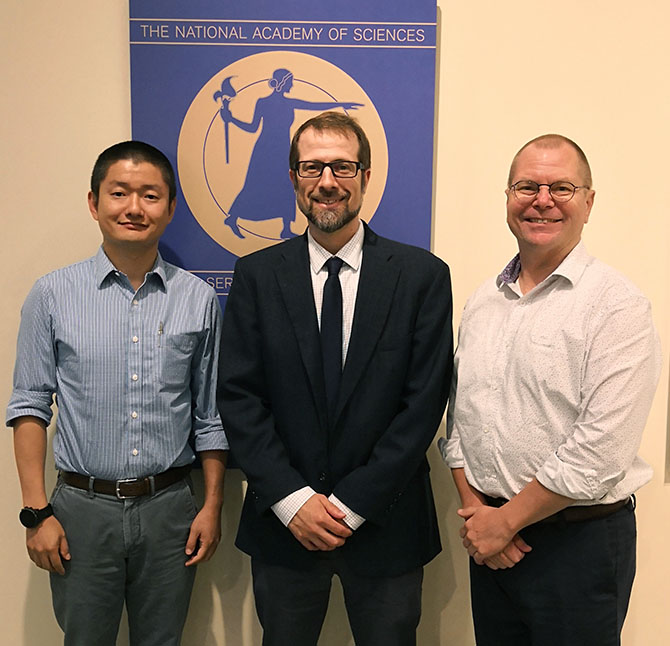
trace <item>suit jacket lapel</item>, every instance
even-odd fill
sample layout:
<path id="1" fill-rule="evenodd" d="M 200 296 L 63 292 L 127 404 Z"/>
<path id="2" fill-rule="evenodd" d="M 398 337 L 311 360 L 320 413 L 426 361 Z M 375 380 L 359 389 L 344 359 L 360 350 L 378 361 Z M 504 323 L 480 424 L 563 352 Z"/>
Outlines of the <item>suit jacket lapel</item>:
<path id="1" fill-rule="evenodd" d="M 298 341 L 299 351 L 309 379 L 318 412 L 324 428 L 326 427 L 327 408 L 318 324 L 314 302 L 306 235 L 292 244 L 284 246 L 283 261 L 275 268 L 278 284 Z"/>
<path id="2" fill-rule="evenodd" d="M 337 418 L 354 390 L 375 349 L 379 337 L 386 323 L 400 273 L 397 263 L 393 262 L 392 252 L 380 245 L 376 235 L 366 226 L 366 231 L 361 270 L 357 293 L 353 324 L 343 375 L 336 413 Z"/>

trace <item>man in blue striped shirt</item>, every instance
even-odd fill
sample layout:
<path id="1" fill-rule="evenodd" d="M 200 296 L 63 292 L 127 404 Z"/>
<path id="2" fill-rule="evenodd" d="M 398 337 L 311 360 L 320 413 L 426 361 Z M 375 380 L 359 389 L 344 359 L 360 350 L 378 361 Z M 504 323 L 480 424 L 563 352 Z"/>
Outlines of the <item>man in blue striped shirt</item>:
<path id="1" fill-rule="evenodd" d="M 127 608 L 132 646 L 179 645 L 197 564 L 212 557 L 220 538 L 220 518 L 227 442 L 216 407 L 215 393 L 221 312 L 215 292 L 202 281 L 163 260 L 157 250 L 160 237 L 173 216 L 176 200 L 176 177 L 169 161 L 157 148 L 133 140 L 110 147 L 99 156 L 92 173 L 88 206 L 102 233 L 103 245 L 94 257 L 39 278 L 22 309 L 13 389 L 6 420 L 13 427 L 16 458 L 24 505 L 19 518 L 27 528 L 27 547 L 31 560 L 50 573 L 54 609 L 67 646 L 114 646 L 124 602 Z M 58 405 L 58 422 L 53 444 L 59 478 L 48 505 L 44 474 L 48 427 L 54 396 Z M 192 438 L 203 465 L 204 505 L 197 511 L 188 474 L 195 455 L 188 438 Z"/>

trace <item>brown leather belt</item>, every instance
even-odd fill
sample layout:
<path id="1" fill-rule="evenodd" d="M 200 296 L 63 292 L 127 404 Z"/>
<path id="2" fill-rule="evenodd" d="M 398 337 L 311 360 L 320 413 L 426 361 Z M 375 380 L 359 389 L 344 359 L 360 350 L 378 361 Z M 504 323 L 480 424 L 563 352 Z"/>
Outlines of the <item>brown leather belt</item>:
<path id="1" fill-rule="evenodd" d="M 630 497 L 627 499 L 608 504 L 602 504 L 583 506 L 571 506 L 541 520 L 536 524 L 564 522 L 569 523 L 580 522 L 604 518 L 613 514 L 626 506 L 630 506 L 630 510 L 634 509 L 634 498 Z M 507 503 L 507 500 L 500 498 L 494 498 L 484 495 L 487 505 L 494 507 L 500 507 Z"/>
<path id="2" fill-rule="evenodd" d="M 107 495 L 113 495 L 120 499 L 131 498 L 153 494 L 185 478 L 191 470 L 191 465 L 186 465 L 169 469 L 154 476 L 149 476 L 141 478 L 125 479 L 114 481 L 100 479 L 72 472 L 61 471 L 60 475 L 64 483 L 70 486 L 84 490 Z"/>

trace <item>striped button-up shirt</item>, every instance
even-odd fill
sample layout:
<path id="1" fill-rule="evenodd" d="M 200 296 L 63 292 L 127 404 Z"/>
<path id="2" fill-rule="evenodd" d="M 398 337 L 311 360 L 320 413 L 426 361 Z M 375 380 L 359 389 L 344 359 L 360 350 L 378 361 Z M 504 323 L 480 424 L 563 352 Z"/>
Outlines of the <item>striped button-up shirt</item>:
<path id="1" fill-rule="evenodd" d="M 162 260 L 161 256 L 136 292 L 125 275 L 116 270 L 102 249 L 92 258 L 55 271 L 37 280 L 23 306 L 18 341 L 13 391 L 6 415 L 8 426 L 20 416 L 35 416 L 50 424 L 54 397 L 58 407 L 58 422 L 54 441 L 55 467 L 105 479 L 141 477 L 193 462 L 194 453 L 189 442 L 190 436 L 197 451 L 229 448 L 218 413 L 215 395 L 221 312 L 215 292 L 200 279 Z"/>

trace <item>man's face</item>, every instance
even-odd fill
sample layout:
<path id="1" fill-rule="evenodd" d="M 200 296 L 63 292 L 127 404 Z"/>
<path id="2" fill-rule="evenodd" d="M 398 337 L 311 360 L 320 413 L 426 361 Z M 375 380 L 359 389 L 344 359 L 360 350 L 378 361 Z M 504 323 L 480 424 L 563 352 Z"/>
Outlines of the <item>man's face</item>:
<path id="1" fill-rule="evenodd" d="M 371 170 L 362 170 L 353 178 L 335 178 L 330 168 L 325 167 L 320 178 L 301 178 L 291 169 L 290 176 L 295 188 L 298 206 L 312 226 L 326 233 L 331 233 L 339 230 L 358 216 Z M 344 134 L 332 131 L 317 131 L 309 127 L 302 133 L 298 142 L 299 160 L 328 162 L 339 161 L 358 161 L 358 140 L 353 133 Z"/>
<path id="2" fill-rule="evenodd" d="M 98 223 L 103 236 L 103 245 L 136 249 L 143 248 L 155 248 L 167 225 L 173 216 L 176 200 L 169 201 L 169 190 L 159 169 L 151 163 L 145 162 L 136 163 L 131 160 L 120 160 L 110 166 L 106 175 L 100 186 L 98 200 L 90 191 L 88 197 L 89 208 L 92 216 Z"/>
<path id="3" fill-rule="evenodd" d="M 548 255 L 565 257 L 579 241 L 583 227 L 587 221 L 592 207 L 595 191 L 588 189 L 578 189 L 569 202 L 558 202 L 553 199 L 547 186 L 542 186 L 536 196 L 528 200 L 519 201 L 511 189 L 507 189 L 507 223 L 518 242 L 520 251 L 534 251 L 541 250 Z M 539 184 L 550 184 L 557 181 L 567 181 L 577 186 L 584 186 L 584 178 L 576 151 L 569 144 L 562 144 L 555 148 L 546 148 L 533 145 L 528 146 L 518 157 L 512 180 L 513 184 L 521 180 L 531 180 Z"/>

